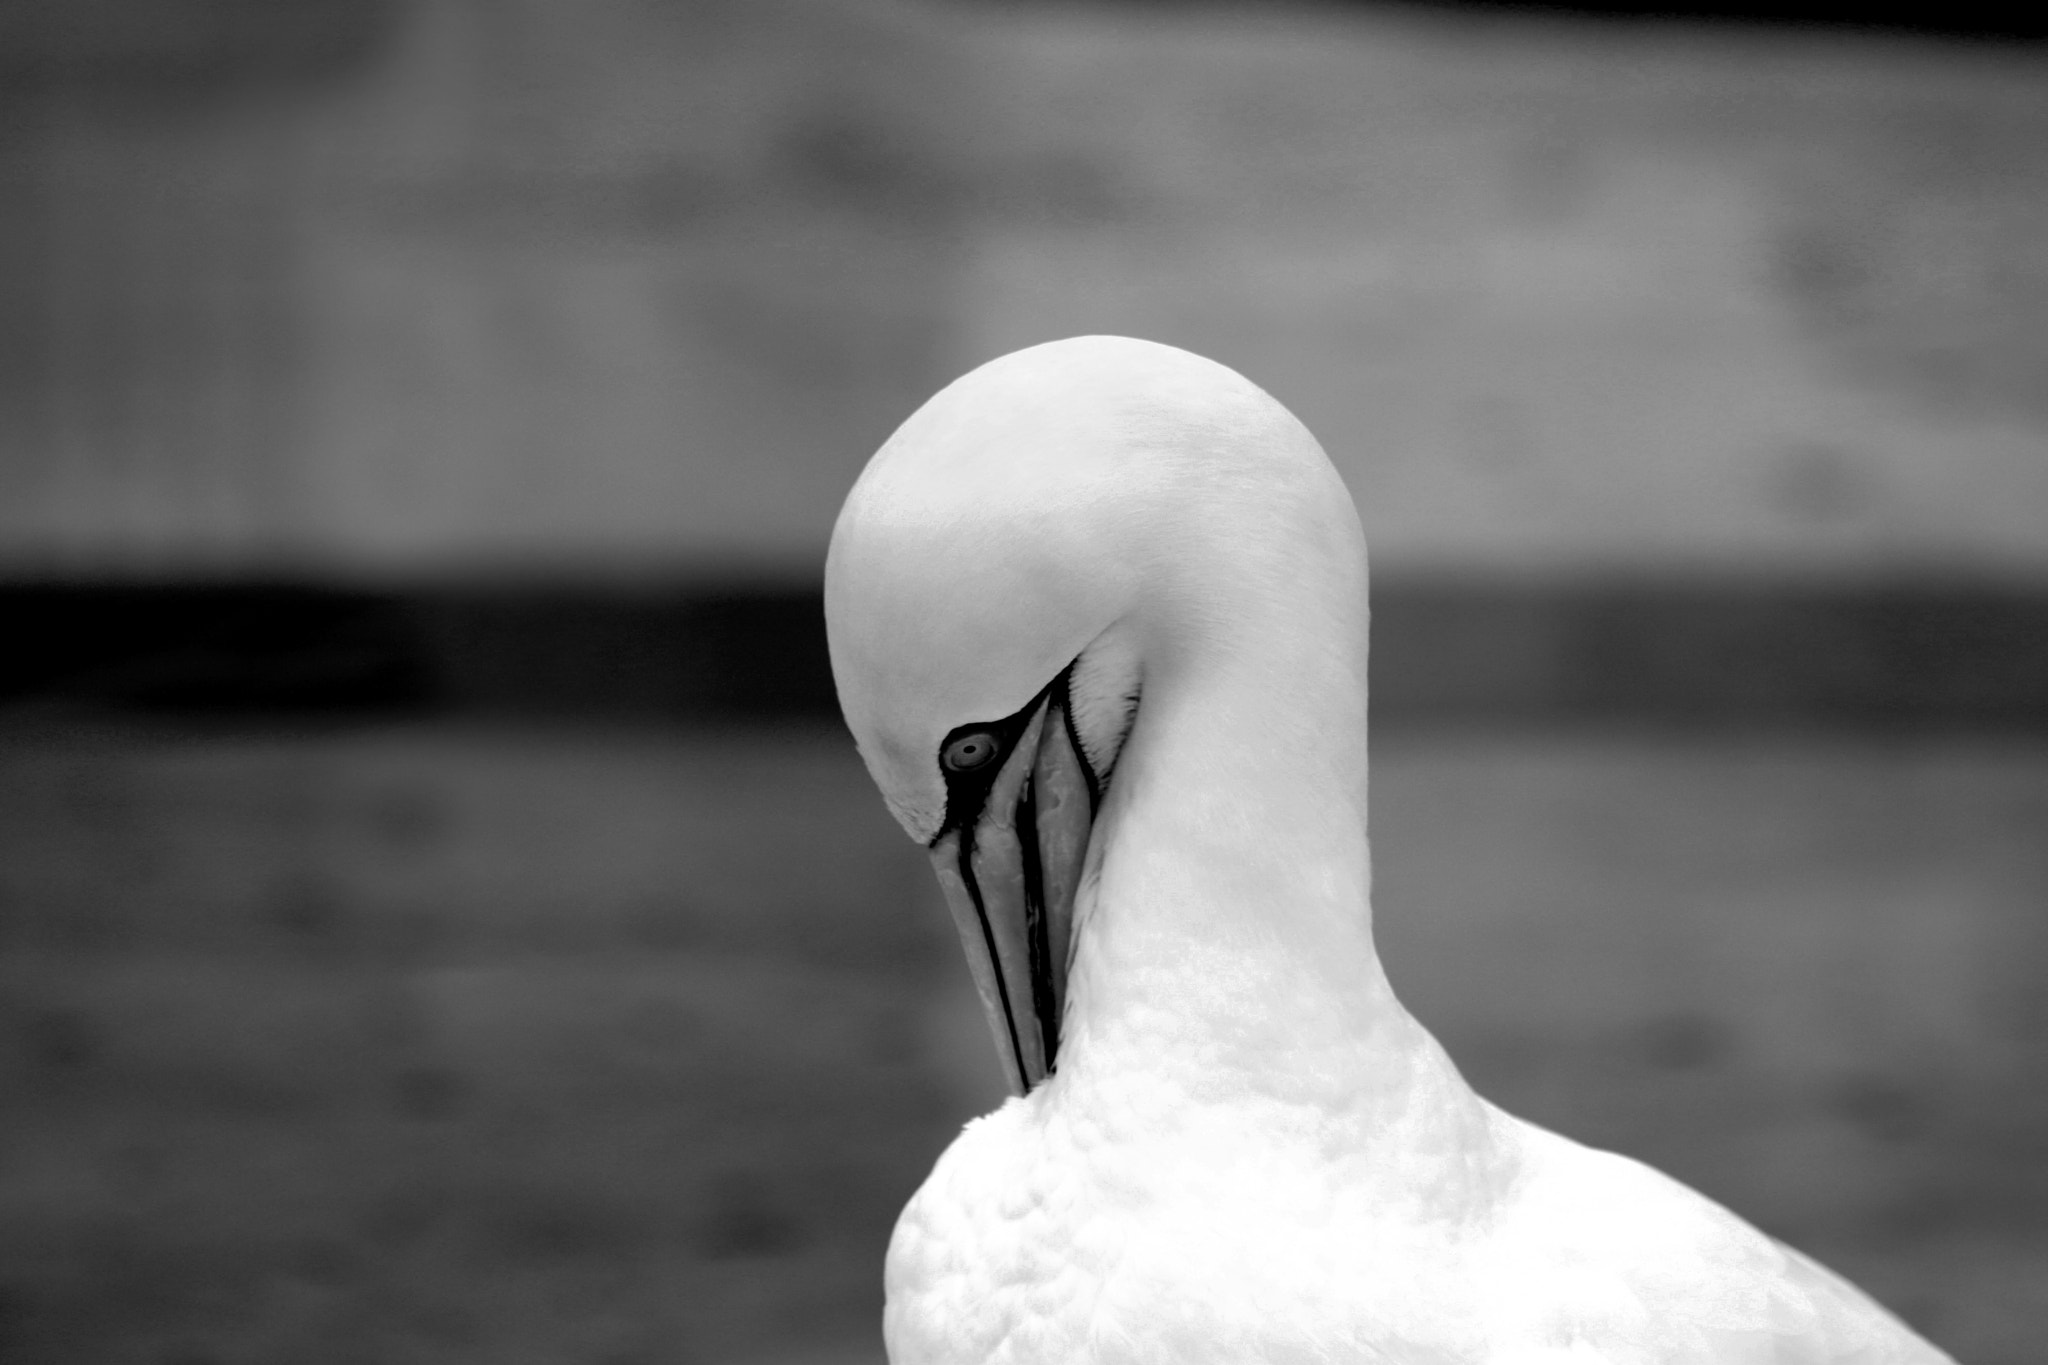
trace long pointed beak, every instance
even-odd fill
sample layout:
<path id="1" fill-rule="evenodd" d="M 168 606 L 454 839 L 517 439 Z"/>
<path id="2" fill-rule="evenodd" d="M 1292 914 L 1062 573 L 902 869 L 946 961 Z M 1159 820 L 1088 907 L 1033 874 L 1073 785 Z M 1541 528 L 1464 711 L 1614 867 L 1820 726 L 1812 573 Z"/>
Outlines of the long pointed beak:
<path id="1" fill-rule="evenodd" d="M 1055 1069 L 1072 943 L 1073 912 L 1093 821 L 1097 783 L 1071 737 L 1063 686 L 1053 689 L 1024 729 L 992 783 L 976 819 L 936 840 L 930 848 L 934 867 L 957 926 L 1013 1094 L 1023 1095 Z"/>

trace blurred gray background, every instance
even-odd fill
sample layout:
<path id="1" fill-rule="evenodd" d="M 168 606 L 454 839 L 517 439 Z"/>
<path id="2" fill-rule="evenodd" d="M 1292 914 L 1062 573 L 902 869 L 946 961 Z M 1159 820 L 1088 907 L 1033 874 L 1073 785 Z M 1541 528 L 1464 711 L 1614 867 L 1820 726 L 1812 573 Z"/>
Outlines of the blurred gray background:
<path id="1" fill-rule="evenodd" d="M 1119 331 L 1189 346 L 1243 370 L 1309 422 L 1353 487 L 1375 556 L 1375 838 L 1382 945 L 1396 986 L 1491 1098 L 1576 1137 L 1650 1159 L 1855 1277 L 1967 1362 L 2030 1365 L 2048 1328 L 2048 50 L 1960 37 L 1419 8 L 870 0 L 13 0 L 0 23 L 0 1361 L 129 1365 L 325 1362 L 876 1363 L 881 1253 L 895 1213 L 960 1123 L 999 1097 L 997 1071 L 924 860 L 885 816 L 834 716 L 816 589 L 831 517 L 866 456 L 925 395 L 995 353 L 1080 331 Z"/>

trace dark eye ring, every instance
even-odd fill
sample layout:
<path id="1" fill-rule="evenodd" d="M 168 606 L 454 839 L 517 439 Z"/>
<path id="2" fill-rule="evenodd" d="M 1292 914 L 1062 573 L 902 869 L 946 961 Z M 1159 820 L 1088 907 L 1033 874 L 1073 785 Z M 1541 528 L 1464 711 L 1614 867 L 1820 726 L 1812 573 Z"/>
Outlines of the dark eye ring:
<path id="1" fill-rule="evenodd" d="M 997 756 L 999 747 L 996 736 L 991 731 L 972 731 L 955 738 L 945 745 L 941 755 L 942 765 L 954 773 L 970 772 L 983 768 Z"/>

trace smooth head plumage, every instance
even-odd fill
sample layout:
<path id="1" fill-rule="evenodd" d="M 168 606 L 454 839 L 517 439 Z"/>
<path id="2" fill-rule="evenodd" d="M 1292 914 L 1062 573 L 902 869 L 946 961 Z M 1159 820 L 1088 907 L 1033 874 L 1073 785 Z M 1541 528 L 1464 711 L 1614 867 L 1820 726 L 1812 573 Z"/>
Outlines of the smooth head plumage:
<path id="1" fill-rule="evenodd" d="M 868 765 L 900 822 L 921 841 L 936 832 L 945 798 L 933 755 L 953 725 L 1011 714 L 1104 633 L 1127 625 L 1154 663 L 1197 636 L 1242 649 L 1254 642 L 1243 621 L 1278 610 L 1313 616 L 1316 636 L 1355 651 L 1363 685 L 1364 550 L 1348 494 L 1311 435 L 1287 410 L 1230 368 L 1173 347 L 1120 337 L 1083 337 L 1036 346 L 995 360 L 955 381 L 911 416 L 872 459 L 841 512 L 826 565 L 826 610 L 831 654 L 844 710 Z"/>

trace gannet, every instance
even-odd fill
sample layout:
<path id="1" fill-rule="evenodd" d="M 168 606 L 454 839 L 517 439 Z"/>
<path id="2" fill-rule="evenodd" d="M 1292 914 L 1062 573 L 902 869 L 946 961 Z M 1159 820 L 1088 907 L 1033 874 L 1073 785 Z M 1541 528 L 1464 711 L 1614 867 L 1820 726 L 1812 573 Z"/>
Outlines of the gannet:
<path id="1" fill-rule="evenodd" d="M 902 1214 L 886 1253 L 884 1334 L 892 1365 L 1354 1365 L 1650 1365 L 1899 1365 L 1950 1360 L 1845 1281 L 1666 1175 L 1514 1118 L 1480 1098 L 1391 990 L 1372 941 L 1367 823 L 1367 572 L 1363 533 L 1347 490 L 1312 435 L 1282 406 L 1233 370 L 1181 350 L 1127 338 L 1085 337 L 1032 347 L 977 368 L 930 399 L 879 449 L 848 496 L 827 554 L 826 603 L 831 660 L 846 722 L 893 815 L 929 853 L 957 924 L 1013 1097 L 959 1134 Z"/>

